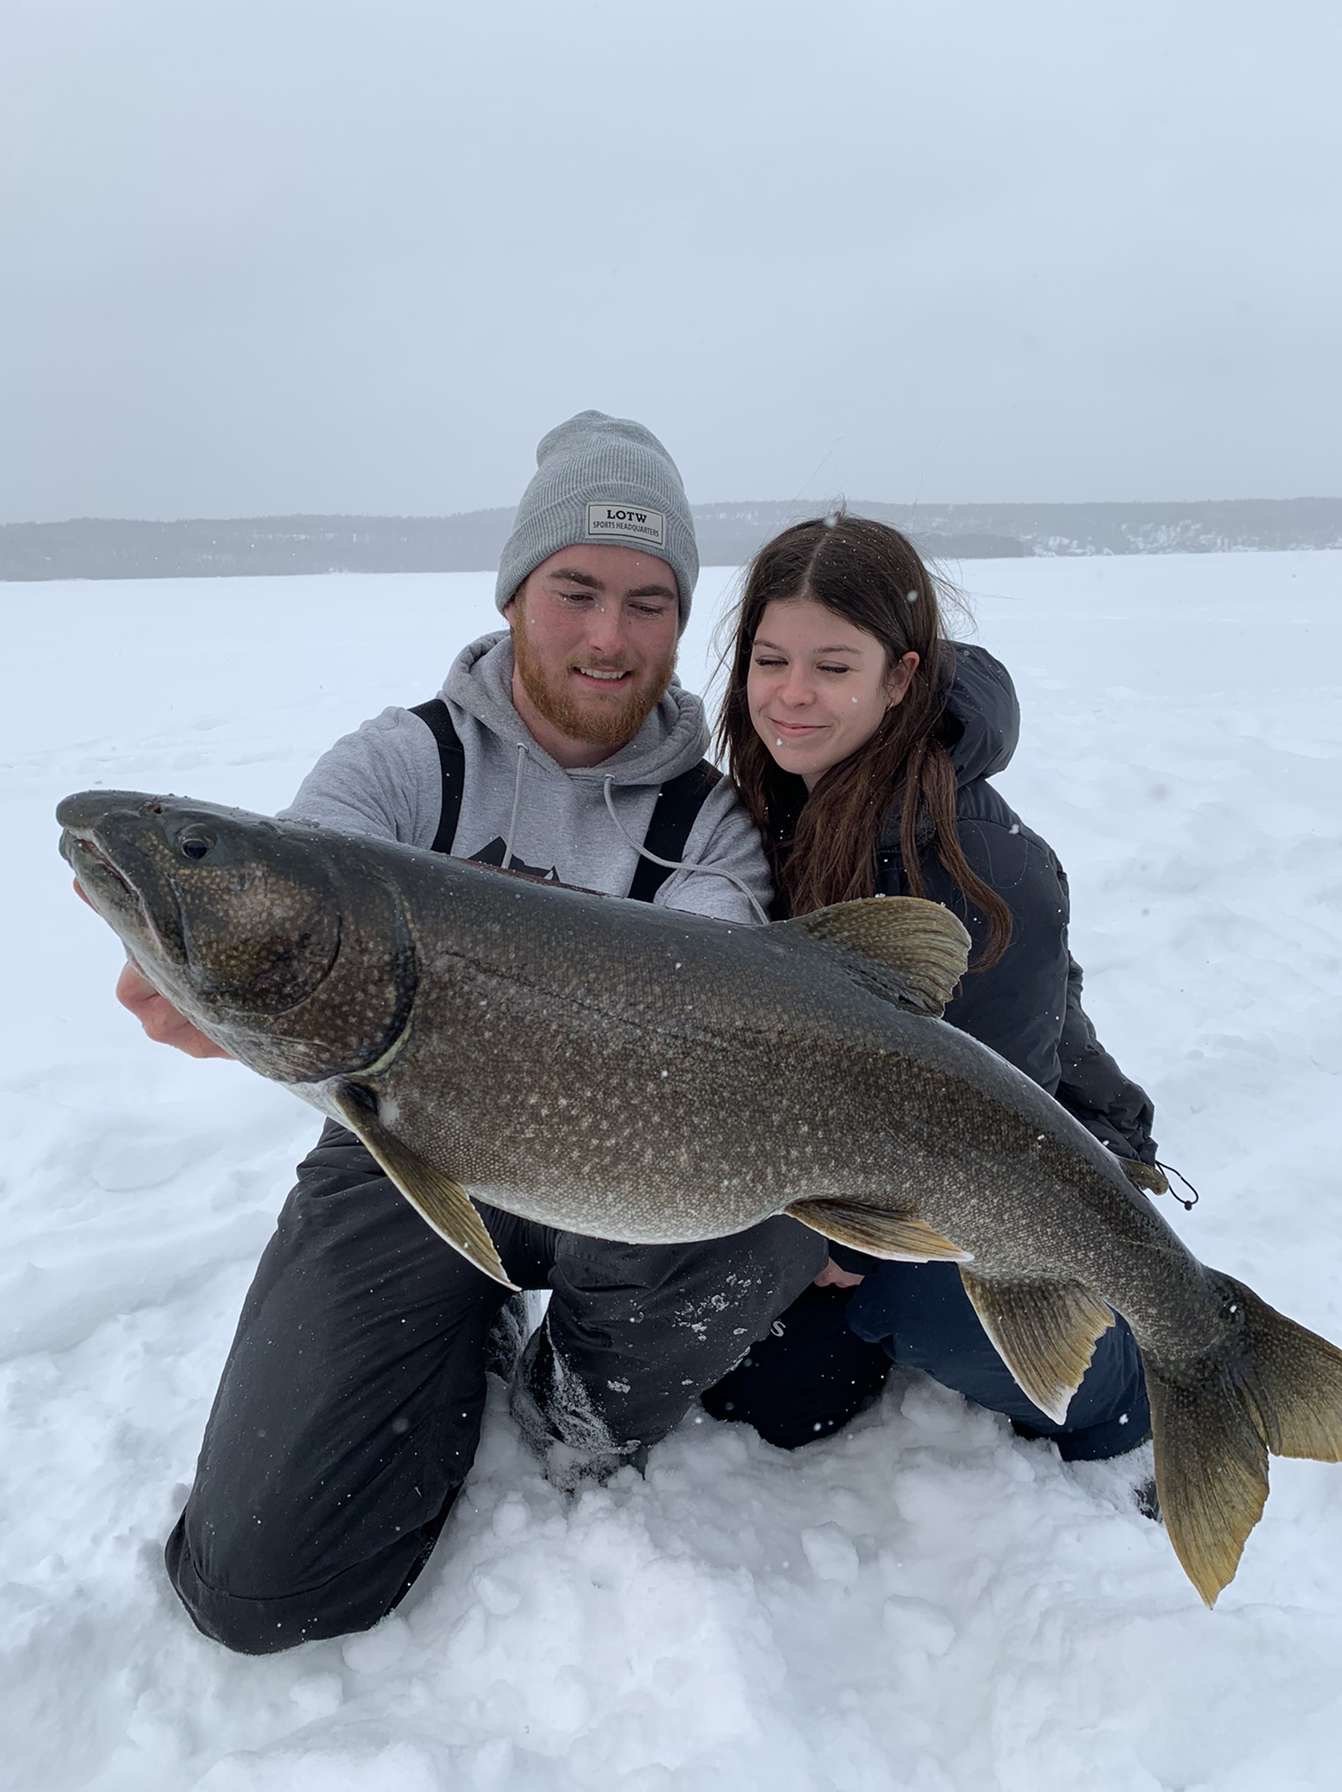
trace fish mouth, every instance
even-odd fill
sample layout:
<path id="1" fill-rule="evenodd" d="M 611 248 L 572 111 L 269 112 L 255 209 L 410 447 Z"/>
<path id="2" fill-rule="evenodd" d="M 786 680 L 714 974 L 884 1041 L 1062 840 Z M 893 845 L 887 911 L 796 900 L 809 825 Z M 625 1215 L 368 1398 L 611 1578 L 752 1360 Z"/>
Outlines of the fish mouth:
<path id="1" fill-rule="evenodd" d="M 158 800 L 123 792 L 91 791 L 62 799 L 55 816 L 62 827 L 59 850 L 73 870 L 81 892 L 133 952 L 147 951 L 166 962 L 181 964 L 186 956 L 179 900 L 170 880 L 163 875 L 143 841 L 144 831 L 163 810 Z"/>
<path id="2" fill-rule="evenodd" d="M 59 845 L 59 851 L 75 871 L 82 887 L 93 882 L 95 889 L 101 881 L 117 889 L 132 899 L 136 893 L 113 861 L 101 848 L 95 838 L 66 829 L 62 833 Z"/>

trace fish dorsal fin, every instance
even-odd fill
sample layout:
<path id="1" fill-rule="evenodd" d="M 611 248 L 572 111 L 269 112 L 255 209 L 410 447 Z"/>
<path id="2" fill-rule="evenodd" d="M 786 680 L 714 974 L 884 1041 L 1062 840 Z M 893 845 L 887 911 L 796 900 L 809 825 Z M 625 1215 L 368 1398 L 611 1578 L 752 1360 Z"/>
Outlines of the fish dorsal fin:
<path id="1" fill-rule="evenodd" d="M 467 1191 L 443 1172 L 424 1163 L 384 1127 L 376 1112 L 376 1098 L 361 1087 L 345 1084 L 333 1091 L 333 1104 L 344 1124 L 356 1134 L 399 1191 L 428 1225 L 483 1273 L 514 1292 L 518 1288 L 507 1275 L 488 1232 Z"/>
<path id="2" fill-rule="evenodd" d="M 863 982 L 908 1011 L 933 1018 L 940 1016 L 966 969 L 971 941 L 959 918 L 942 905 L 915 897 L 876 897 L 837 904 L 776 925 L 774 929 L 800 931 L 819 943 L 838 948 L 847 956 L 847 968 Z"/>

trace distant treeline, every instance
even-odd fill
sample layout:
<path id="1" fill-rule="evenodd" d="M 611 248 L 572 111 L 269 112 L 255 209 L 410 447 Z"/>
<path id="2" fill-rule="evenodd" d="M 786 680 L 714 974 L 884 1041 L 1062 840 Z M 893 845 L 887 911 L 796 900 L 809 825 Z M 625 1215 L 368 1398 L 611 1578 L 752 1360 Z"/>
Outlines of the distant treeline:
<path id="1" fill-rule="evenodd" d="M 512 510 L 490 509 L 443 517 L 305 516 L 169 521 L 90 519 L 0 526 L 0 580 L 92 579 L 358 572 L 443 572 L 493 569 L 512 522 Z M 933 559 L 1329 548 L 1342 547 L 1342 498 L 1161 503 L 896 505 L 852 500 L 848 508 L 899 526 Z M 702 560 L 705 565 L 739 565 L 786 523 L 824 511 L 823 500 L 700 505 L 694 510 Z"/>

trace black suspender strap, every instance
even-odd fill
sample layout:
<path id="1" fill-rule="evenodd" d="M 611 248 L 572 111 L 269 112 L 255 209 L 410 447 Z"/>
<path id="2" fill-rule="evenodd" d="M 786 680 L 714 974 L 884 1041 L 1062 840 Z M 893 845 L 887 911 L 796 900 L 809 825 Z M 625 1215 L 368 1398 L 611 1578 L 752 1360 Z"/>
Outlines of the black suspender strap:
<path id="1" fill-rule="evenodd" d="M 662 859 L 678 861 L 682 858 L 689 835 L 705 800 L 723 775 L 717 768 L 705 760 L 663 785 L 658 796 L 644 841 L 645 849 Z M 671 874 L 671 868 L 640 857 L 628 894 L 631 899 L 651 902 L 662 885 Z"/>
<path id="2" fill-rule="evenodd" d="M 722 776 L 721 771 L 705 760 L 661 786 L 644 841 L 645 849 L 662 859 L 679 861 L 703 803 Z M 464 753 L 445 701 L 438 697 L 410 709 L 428 725 L 437 741 L 442 775 L 442 792 L 439 822 L 431 850 L 450 854 L 463 803 Z M 671 868 L 640 857 L 628 894 L 631 899 L 651 902 L 671 872 Z"/>
<path id="3" fill-rule="evenodd" d="M 412 707 L 410 712 L 420 717 L 432 730 L 438 746 L 442 778 L 442 791 L 439 823 L 431 848 L 435 852 L 450 853 L 459 819 L 464 786 L 464 753 L 446 704 L 440 697 Z"/>

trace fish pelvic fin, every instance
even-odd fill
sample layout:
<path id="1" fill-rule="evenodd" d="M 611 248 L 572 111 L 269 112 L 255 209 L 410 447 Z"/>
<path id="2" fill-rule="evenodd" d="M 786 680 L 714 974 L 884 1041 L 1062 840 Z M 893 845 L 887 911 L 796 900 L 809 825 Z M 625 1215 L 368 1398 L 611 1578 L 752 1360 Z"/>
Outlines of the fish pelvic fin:
<path id="1" fill-rule="evenodd" d="M 1181 1565 L 1209 1608 L 1236 1573 L 1246 1540 L 1261 1515 L 1268 1492 L 1268 1454 L 1342 1462 L 1342 1350 L 1278 1312 L 1230 1276 L 1216 1275 L 1229 1312 L 1242 1314 L 1242 1323 L 1225 1349 L 1197 1362 L 1194 1373 L 1165 1372 L 1149 1361 L 1146 1369 L 1151 1408 L 1158 1497 L 1166 1528 Z"/>
<path id="2" fill-rule="evenodd" d="M 774 926 L 770 932 L 792 930 L 828 946 L 839 948 L 850 959 L 846 968 L 862 982 L 908 1011 L 933 1018 L 939 1017 L 966 970 L 971 940 L 961 921 L 945 906 L 916 897 L 876 897 L 836 904 Z"/>
<path id="3" fill-rule="evenodd" d="M 963 1285 L 989 1338 L 1025 1394 L 1053 1422 L 1063 1424 L 1072 1397 L 1089 1366 L 1097 1340 L 1114 1321 L 1113 1311 L 1079 1282 L 1028 1282 L 985 1278 L 962 1266 L 960 1272 Z"/>
<path id="4" fill-rule="evenodd" d="M 886 1259 L 919 1262 L 946 1260 L 964 1263 L 972 1260 L 972 1254 L 945 1238 L 917 1216 L 898 1216 L 880 1209 L 850 1202 L 816 1198 L 796 1200 L 782 1211 L 835 1241 Z"/>
<path id="5" fill-rule="evenodd" d="M 515 1293 L 518 1287 L 509 1278 L 486 1227 L 468 1193 L 446 1173 L 424 1163 L 397 1139 L 378 1119 L 376 1097 L 363 1089 L 346 1083 L 334 1094 L 333 1103 L 345 1124 L 354 1132 L 403 1196 L 431 1228 L 483 1273 Z"/>

